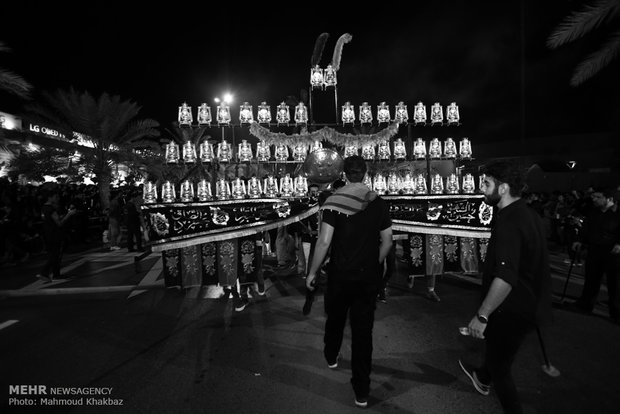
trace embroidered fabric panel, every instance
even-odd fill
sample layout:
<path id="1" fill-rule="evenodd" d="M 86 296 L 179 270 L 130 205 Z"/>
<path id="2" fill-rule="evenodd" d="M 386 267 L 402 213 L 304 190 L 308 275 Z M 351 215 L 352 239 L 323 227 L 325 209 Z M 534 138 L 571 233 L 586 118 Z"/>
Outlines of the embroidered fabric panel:
<path id="1" fill-rule="evenodd" d="M 426 275 L 439 275 L 443 274 L 444 270 L 443 236 L 439 235 L 426 235 Z"/>
<path id="2" fill-rule="evenodd" d="M 201 259 L 202 279 L 204 285 L 214 285 L 218 283 L 217 266 L 217 250 L 215 242 L 208 242 L 200 245 Z"/>
<path id="3" fill-rule="evenodd" d="M 460 272 L 461 270 L 460 256 L 461 252 L 459 238 L 455 236 L 449 235 L 444 235 L 443 238 L 444 244 L 443 248 L 444 254 L 444 272 Z"/>
<path id="4" fill-rule="evenodd" d="M 466 273 L 478 273 L 478 264 L 479 260 L 478 251 L 478 239 L 470 238 L 460 238 L 460 245 L 461 253 L 460 258 L 461 266 L 462 270 Z"/>
<path id="5" fill-rule="evenodd" d="M 256 250 L 257 252 L 256 236 L 251 236 L 247 237 L 243 237 L 239 239 L 239 252 L 238 257 L 239 261 L 238 265 L 239 271 L 239 283 L 242 284 L 256 282 L 258 269 L 257 258 Z"/>
<path id="6" fill-rule="evenodd" d="M 232 239 L 228 240 L 216 242 L 217 248 L 218 280 L 220 285 L 225 286 L 231 286 L 236 285 L 238 272 L 238 239 Z"/>
<path id="7" fill-rule="evenodd" d="M 199 251 L 199 246 L 189 246 L 181 249 L 181 253 L 182 273 L 181 277 L 182 281 L 182 285 L 184 288 L 193 287 L 198 287 L 202 285 L 202 275 Z"/>
<path id="8" fill-rule="evenodd" d="M 165 287 L 171 287 L 175 286 L 182 287 L 181 273 L 180 249 L 172 249 L 162 252 L 162 254 L 164 277 Z"/>

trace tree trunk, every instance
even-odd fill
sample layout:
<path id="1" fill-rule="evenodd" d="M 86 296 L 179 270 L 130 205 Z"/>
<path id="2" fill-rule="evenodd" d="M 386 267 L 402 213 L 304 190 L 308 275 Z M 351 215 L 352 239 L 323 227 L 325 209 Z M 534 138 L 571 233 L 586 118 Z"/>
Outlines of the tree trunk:
<path id="1" fill-rule="evenodd" d="M 97 185 L 99 193 L 101 204 L 102 212 L 109 208 L 110 204 L 110 190 L 111 174 L 107 173 L 100 173 L 96 176 L 98 177 Z"/>

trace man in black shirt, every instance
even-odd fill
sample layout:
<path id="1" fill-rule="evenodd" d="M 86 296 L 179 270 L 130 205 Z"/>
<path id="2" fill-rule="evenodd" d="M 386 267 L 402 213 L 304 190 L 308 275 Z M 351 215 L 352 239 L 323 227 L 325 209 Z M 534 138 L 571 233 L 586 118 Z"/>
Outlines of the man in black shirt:
<path id="1" fill-rule="evenodd" d="M 617 283 L 620 270 L 620 214 L 617 210 L 616 200 L 614 200 L 615 190 L 611 188 L 597 189 L 591 194 L 592 208 L 584 221 L 583 226 L 579 234 L 579 240 L 574 242 L 572 246 L 573 250 L 578 252 L 584 244 L 587 248 L 587 253 L 585 265 L 585 280 L 581 296 L 574 304 L 578 309 L 587 312 L 592 312 L 601 286 L 603 274 L 606 274 L 609 303 L 609 313 L 612 320 L 617 323 L 619 319 L 617 296 Z"/>
<path id="2" fill-rule="evenodd" d="M 324 339 L 324 354 L 329 368 L 334 369 L 338 366 L 339 354 L 348 313 L 352 332 L 351 359 L 352 376 L 351 381 L 355 395 L 355 404 L 360 407 L 366 407 L 369 393 L 372 356 L 372 333 L 377 294 L 381 285 L 380 268 L 392 245 L 392 231 L 388 205 L 384 200 L 362 183 L 367 168 L 365 160 L 357 155 L 344 159 L 344 171 L 346 175 L 347 184 L 333 193 L 321 207 L 322 215 L 321 227 L 310 268 L 306 280 L 307 289 L 313 290 L 317 273 L 331 245 L 327 289 L 325 295 L 327 316 Z"/>
<path id="3" fill-rule="evenodd" d="M 511 365 L 525 337 L 538 325 L 549 322 L 551 315 L 551 287 L 548 251 L 545 232 L 541 217 L 520 197 L 524 184 L 524 176 L 518 165 L 505 161 L 495 161 L 485 166 L 481 189 L 484 193 L 486 204 L 498 207 L 483 268 L 482 303 L 468 325 L 469 333 L 476 338 L 484 338 L 486 347 L 483 366 L 476 370 L 459 360 L 459 364 L 479 393 L 488 396 L 492 382 L 505 413 L 521 413 L 522 409 L 511 372 Z"/>

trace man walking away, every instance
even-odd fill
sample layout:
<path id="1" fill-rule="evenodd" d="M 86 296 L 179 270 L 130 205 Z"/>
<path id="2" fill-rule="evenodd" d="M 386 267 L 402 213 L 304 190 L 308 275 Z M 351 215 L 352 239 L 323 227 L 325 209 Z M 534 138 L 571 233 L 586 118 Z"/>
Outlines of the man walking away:
<path id="1" fill-rule="evenodd" d="M 324 354 L 329 368 L 334 369 L 338 367 L 339 354 L 348 313 L 352 336 L 351 351 L 352 384 L 355 395 L 355 405 L 365 408 L 368 404 L 373 345 L 372 336 L 377 295 L 381 286 L 381 267 L 392 246 L 392 232 L 388 206 L 384 200 L 362 183 L 367 168 L 365 160 L 357 155 L 344 159 L 344 169 L 347 184 L 334 192 L 321 207 L 322 215 L 321 227 L 311 265 L 306 280 L 306 287 L 312 290 L 319 270 L 331 245 L 327 287 L 325 298 L 327 316 L 324 338 Z"/>

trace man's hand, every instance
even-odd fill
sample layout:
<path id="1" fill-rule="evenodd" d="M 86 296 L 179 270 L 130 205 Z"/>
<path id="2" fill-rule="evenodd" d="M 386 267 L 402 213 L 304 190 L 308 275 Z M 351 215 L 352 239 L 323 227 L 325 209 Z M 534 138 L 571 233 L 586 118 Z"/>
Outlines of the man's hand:
<path id="1" fill-rule="evenodd" d="M 310 291 L 314 291 L 315 287 L 316 274 L 314 273 L 308 273 L 307 277 L 306 278 L 306 286 Z"/>
<path id="2" fill-rule="evenodd" d="M 486 330 L 487 324 L 480 321 L 479 321 L 477 316 L 474 316 L 471 320 L 468 326 L 470 334 L 470 335 L 476 338 L 484 339 L 484 331 Z"/>

